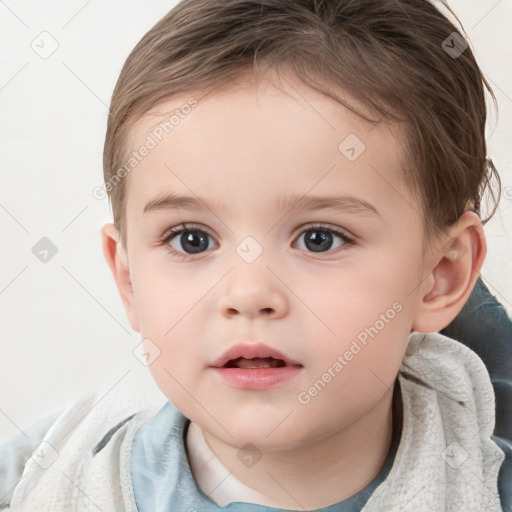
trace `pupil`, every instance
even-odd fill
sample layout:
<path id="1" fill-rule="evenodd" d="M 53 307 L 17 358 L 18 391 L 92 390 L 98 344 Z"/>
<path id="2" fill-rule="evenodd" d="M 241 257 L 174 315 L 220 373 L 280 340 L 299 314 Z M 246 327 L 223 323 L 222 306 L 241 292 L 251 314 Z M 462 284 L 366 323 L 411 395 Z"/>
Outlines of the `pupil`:
<path id="1" fill-rule="evenodd" d="M 315 252 L 320 252 L 324 250 L 328 250 L 332 242 L 332 235 L 325 231 L 314 230 L 310 230 L 306 232 L 306 246 L 311 250 Z"/>

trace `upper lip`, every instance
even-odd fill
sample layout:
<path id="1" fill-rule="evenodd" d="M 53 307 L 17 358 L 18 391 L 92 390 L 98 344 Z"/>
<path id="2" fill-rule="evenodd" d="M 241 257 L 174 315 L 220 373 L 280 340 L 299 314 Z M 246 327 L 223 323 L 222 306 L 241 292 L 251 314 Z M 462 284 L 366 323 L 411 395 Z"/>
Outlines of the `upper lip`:
<path id="1" fill-rule="evenodd" d="M 270 357 L 283 360 L 288 365 L 293 365 L 302 366 L 300 363 L 286 356 L 276 349 L 262 343 L 251 344 L 247 343 L 240 343 L 231 347 L 227 350 L 216 360 L 212 364 L 213 367 L 222 367 L 231 360 L 239 358 L 244 358 L 248 359 L 255 358 L 265 358 Z"/>

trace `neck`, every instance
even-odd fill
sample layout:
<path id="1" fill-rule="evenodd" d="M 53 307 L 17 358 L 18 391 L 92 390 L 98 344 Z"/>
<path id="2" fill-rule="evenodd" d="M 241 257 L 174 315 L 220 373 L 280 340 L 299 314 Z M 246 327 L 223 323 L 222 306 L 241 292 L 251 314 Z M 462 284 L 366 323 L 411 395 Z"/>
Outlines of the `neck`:
<path id="1" fill-rule="evenodd" d="M 274 506 L 295 509 L 313 509 L 325 507 L 351 497 L 366 487 L 382 470 L 390 449 L 393 431 L 393 415 L 392 411 L 393 391 L 385 394 L 379 402 L 362 417 L 342 430 L 313 443 L 291 450 L 264 453 L 262 458 L 254 466 L 246 467 L 237 456 L 239 450 L 220 441 L 203 430 L 203 435 L 210 448 L 223 465 L 242 483 L 268 497 Z M 396 424 L 402 419 L 397 417 Z"/>

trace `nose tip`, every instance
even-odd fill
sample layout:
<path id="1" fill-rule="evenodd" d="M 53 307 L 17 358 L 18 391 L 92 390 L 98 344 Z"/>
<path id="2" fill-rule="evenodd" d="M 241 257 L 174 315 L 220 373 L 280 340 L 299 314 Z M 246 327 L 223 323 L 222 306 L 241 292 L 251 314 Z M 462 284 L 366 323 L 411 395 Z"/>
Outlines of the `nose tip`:
<path id="1" fill-rule="evenodd" d="M 288 300 L 286 296 L 286 287 L 283 282 L 268 265 L 269 261 L 273 267 L 279 260 L 271 256 L 271 251 L 266 250 L 264 254 L 260 254 L 256 261 L 248 262 L 239 254 L 233 254 L 234 261 L 228 276 L 223 280 L 220 297 L 218 301 L 218 310 L 224 317 L 229 318 L 245 316 L 252 318 L 279 318 L 286 314 L 288 306 Z"/>
<path id="2" fill-rule="evenodd" d="M 259 276 L 256 281 L 250 283 L 245 279 L 233 279 L 228 286 L 226 293 L 221 298 L 219 302 L 219 309 L 222 315 L 228 318 L 240 316 L 244 316 L 252 318 L 260 317 L 271 318 L 278 318 L 282 316 L 286 313 L 287 305 L 287 301 L 278 283 L 273 282 L 271 278 L 264 279 Z"/>

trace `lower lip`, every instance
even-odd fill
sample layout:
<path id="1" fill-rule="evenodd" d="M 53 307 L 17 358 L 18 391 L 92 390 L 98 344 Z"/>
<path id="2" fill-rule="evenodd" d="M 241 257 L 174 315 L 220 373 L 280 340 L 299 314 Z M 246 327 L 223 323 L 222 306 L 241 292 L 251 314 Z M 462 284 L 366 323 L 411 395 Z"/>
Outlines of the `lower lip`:
<path id="1" fill-rule="evenodd" d="M 301 370 L 303 366 L 286 366 L 275 368 L 228 368 L 224 367 L 218 368 L 213 368 L 216 372 L 227 384 L 240 389 L 257 390 L 266 389 L 291 379 L 297 375 Z"/>

